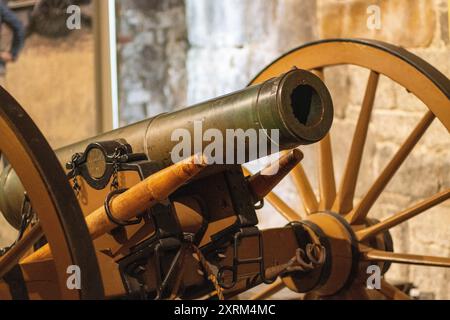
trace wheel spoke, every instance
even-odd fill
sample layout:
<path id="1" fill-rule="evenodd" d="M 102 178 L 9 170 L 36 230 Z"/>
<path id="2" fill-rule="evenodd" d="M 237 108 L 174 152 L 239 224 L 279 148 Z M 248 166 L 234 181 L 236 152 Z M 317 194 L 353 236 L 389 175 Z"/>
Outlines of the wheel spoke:
<path id="1" fill-rule="evenodd" d="M 293 180 L 299 193 L 305 210 L 308 215 L 318 210 L 318 202 L 315 195 L 308 178 L 306 174 L 302 165 L 300 163 L 291 171 Z"/>
<path id="2" fill-rule="evenodd" d="M 280 198 L 273 192 L 270 192 L 265 198 L 281 215 L 289 221 L 298 221 L 302 220 L 301 216 L 288 205 Z"/>
<path id="3" fill-rule="evenodd" d="M 319 210 L 324 210 L 331 209 L 333 204 L 336 197 L 336 192 L 333 162 L 331 147 L 331 143 L 330 134 L 328 133 L 319 143 L 319 185 L 320 197 Z"/>
<path id="4" fill-rule="evenodd" d="M 427 111 L 426 113 L 405 141 L 377 179 L 363 198 L 359 203 L 346 217 L 347 221 L 352 224 L 359 223 L 366 217 L 370 209 L 393 176 L 414 147 L 430 125 L 435 117 L 431 111 Z"/>
<path id="5" fill-rule="evenodd" d="M 442 267 L 450 267 L 450 258 L 446 257 L 440 257 L 420 255 L 390 252 L 386 251 L 377 250 L 373 249 L 363 253 L 363 259 L 371 261 L 387 261 L 395 263 L 415 265 L 429 266 Z"/>
<path id="6" fill-rule="evenodd" d="M 382 279 L 381 282 L 381 287 L 379 290 L 387 299 L 394 300 L 409 300 L 412 298 L 396 287 L 386 281 L 386 280 Z"/>
<path id="7" fill-rule="evenodd" d="M 250 298 L 249 300 L 263 300 L 268 298 L 282 290 L 285 286 L 282 280 L 278 278 L 275 282 L 265 287 L 259 292 Z"/>
<path id="8" fill-rule="evenodd" d="M 320 195 L 319 210 L 324 210 L 331 209 L 336 197 L 336 192 L 335 179 L 332 154 L 330 132 L 318 143 L 319 147 L 318 151 L 319 175 L 319 189 Z M 319 68 L 311 71 L 315 74 L 323 81 L 325 81 L 323 68 Z"/>
<path id="9" fill-rule="evenodd" d="M 345 169 L 337 196 L 333 206 L 333 210 L 342 214 L 350 212 L 353 208 L 353 200 L 359 172 L 364 148 L 373 107 L 376 92 L 379 78 L 379 74 L 371 70 L 368 80 L 365 93 L 358 120 L 356 125 L 350 150 Z"/>
<path id="10" fill-rule="evenodd" d="M 13 247 L 0 258 L 0 279 L 13 268 L 26 253 L 43 235 L 43 231 L 39 223 L 37 223 L 26 233 L 24 235 Z"/>
<path id="11" fill-rule="evenodd" d="M 359 241 L 363 241 L 380 233 L 398 225 L 399 224 L 437 205 L 450 198 L 450 189 L 447 189 L 419 203 L 414 206 L 396 214 L 380 222 L 365 229 L 356 232 L 356 235 Z"/>

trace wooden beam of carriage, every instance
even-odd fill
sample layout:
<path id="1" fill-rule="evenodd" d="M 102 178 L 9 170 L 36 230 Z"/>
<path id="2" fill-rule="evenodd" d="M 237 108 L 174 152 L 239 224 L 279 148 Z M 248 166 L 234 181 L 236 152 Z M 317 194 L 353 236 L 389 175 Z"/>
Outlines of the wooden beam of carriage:
<path id="1" fill-rule="evenodd" d="M 109 205 L 110 211 L 113 217 L 120 221 L 126 221 L 134 218 L 147 209 L 164 200 L 177 189 L 206 167 L 207 160 L 202 156 L 195 155 L 185 160 L 175 164 L 153 174 L 124 192 L 111 199 Z M 95 239 L 117 227 L 117 225 L 108 217 L 104 205 L 86 216 L 86 223 L 92 239 Z M 22 260 L 21 263 L 27 263 L 44 259 L 51 257 L 51 252 L 50 248 L 47 244 Z"/>
<path id="2" fill-rule="evenodd" d="M 249 187 L 255 199 L 256 200 L 260 200 L 267 196 L 278 183 L 287 175 L 288 175 L 295 166 L 298 165 L 303 158 L 303 153 L 298 149 L 294 149 L 284 153 L 279 159 L 269 165 L 259 172 L 255 174 L 248 177 L 248 181 Z"/>

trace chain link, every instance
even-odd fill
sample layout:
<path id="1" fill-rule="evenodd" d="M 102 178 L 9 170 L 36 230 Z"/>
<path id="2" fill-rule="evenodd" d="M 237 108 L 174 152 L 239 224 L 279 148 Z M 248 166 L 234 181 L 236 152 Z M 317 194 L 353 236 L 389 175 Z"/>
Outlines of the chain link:
<path id="1" fill-rule="evenodd" d="M 202 267 L 206 272 L 208 276 L 209 281 L 210 280 L 214 287 L 219 300 L 224 300 L 223 290 L 219 283 L 219 282 L 216 276 L 211 268 L 209 263 L 204 256 L 201 251 L 196 245 L 192 244 L 190 245 L 197 256 Z"/>
<path id="2" fill-rule="evenodd" d="M 287 263 L 273 266 L 266 269 L 265 272 L 268 278 L 276 277 L 292 272 L 301 271 L 305 272 L 310 271 L 320 266 L 324 263 L 326 257 L 326 253 L 325 249 L 322 245 L 307 243 L 305 250 L 297 247 L 295 254 Z"/>
<path id="3" fill-rule="evenodd" d="M 110 186 L 110 190 L 115 190 L 119 189 L 119 181 L 118 177 L 119 165 L 119 161 L 118 161 L 123 154 L 123 149 L 119 148 L 116 148 L 112 157 L 113 161 L 112 165 L 113 165 L 112 181 Z"/>
<path id="4" fill-rule="evenodd" d="M 81 190 L 81 186 L 79 183 L 77 178 L 78 174 L 78 162 L 82 155 L 81 153 L 75 153 L 72 157 L 70 162 L 69 163 L 70 168 L 72 169 L 73 175 L 72 181 L 73 185 L 72 187 L 74 191 L 77 198 L 79 197 Z"/>

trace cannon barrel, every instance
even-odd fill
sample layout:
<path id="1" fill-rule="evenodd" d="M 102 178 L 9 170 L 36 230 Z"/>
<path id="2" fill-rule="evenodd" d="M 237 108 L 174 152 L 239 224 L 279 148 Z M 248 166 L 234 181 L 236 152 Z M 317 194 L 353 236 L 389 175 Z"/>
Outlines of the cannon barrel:
<path id="1" fill-rule="evenodd" d="M 304 70 L 294 69 L 284 74 L 268 80 L 260 84 L 170 113 L 165 113 L 67 146 L 55 151 L 58 158 L 63 166 L 78 152 L 82 152 L 90 143 L 101 141 L 124 140 L 132 147 L 133 153 L 143 153 L 162 168 L 174 164 L 174 150 L 182 137 L 189 136 L 189 150 L 182 158 L 186 158 L 198 152 L 203 152 L 205 147 L 217 138 L 217 134 L 222 135 L 222 151 L 219 158 L 216 150 L 214 160 L 218 163 L 230 164 L 228 156 L 232 153 L 232 162 L 240 164 L 281 150 L 290 149 L 302 144 L 310 144 L 321 140 L 330 129 L 333 118 L 333 108 L 330 94 L 322 81 L 312 73 Z M 11 225 L 18 227 L 20 220 L 19 214 L 23 199 L 23 188 L 14 170 L 7 168 L 0 177 L 0 210 Z M 240 162 L 238 158 L 239 138 L 236 133 L 239 129 L 244 136 Z M 208 131 L 216 134 L 214 138 L 204 138 Z M 233 143 L 229 144 L 228 137 L 231 130 Z M 256 148 L 251 147 L 252 132 L 254 139 L 253 144 Z M 198 134 L 200 125 L 200 142 L 197 142 Z M 276 137 L 271 133 L 276 130 Z"/>
<path id="2" fill-rule="evenodd" d="M 271 128 L 278 130 L 279 137 L 278 146 L 280 150 L 293 148 L 302 144 L 310 144 L 321 140 L 330 129 L 333 117 L 333 108 L 330 95 L 326 87 L 320 79 L 312 73 L 295 68 L 282 76 L 270 79 L 263 83 L 183 109 L 170 113 L 164 113 L 157 116 L 68 146 L 56 151 L 58 157 L 64 165 L 75 152 L 81 152 L 90 142 L 123 139 L 132 146 L 134 152 L 145 153 L 149 159 L 161 163 L 164 167 L 173 163 L 171 153 L 180 140 L 174 139 L 173 134 L 184 130 L 193 139 L 198 137 L 196 127 L 201 126 L 204 133 L 209 129 L 219 130 L 223 137 L 223 158 L 229 155 L 232 150 L 227 149 L 226 138 L 227 130 L 241 130 L 245 132 L 250 129 L 260 132 L 266 130 L 269 136 Z M 192 140 L 190 154 L 186 154 L 185 158 L 204 149 L 210 142 L 202 139 L 201 150 L 196 150 Z M 255 160 L 260 153 L 250 152 L 246 144 L 245 162 Z M 268 137 L 267 141 L 273 143 L 273 137 Z M 261 136 L 257 134 L 258 146 Z M 233 143 L 235 150 L 239 143 Z"/>

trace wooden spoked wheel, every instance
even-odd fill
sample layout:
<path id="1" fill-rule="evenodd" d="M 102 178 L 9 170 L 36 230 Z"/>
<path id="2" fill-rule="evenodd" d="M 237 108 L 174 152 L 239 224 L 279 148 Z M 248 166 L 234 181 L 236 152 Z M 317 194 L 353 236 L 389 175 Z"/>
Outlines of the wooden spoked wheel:
<path id="1" fill-rule="evenodd" d="M 336 186 L 331 143 L 332 136 L 328 135 L 318 144 L 318 198 L 301 164 L 290 173 L 304 207 L 305 217 L 290 207 L 274 193 L 269 194 L 266 199 L 280 213 L 290 221 L 299 220 L 320 229 L 321 236 L 329 245 L 330 264 L 326 273 L 321 275 L 322 280 L 311 285 L 311 279 L 296 280 L 291 278 L 286 278 L 266 287 L 253 298 L 258 299 L 267 298 L 286 286 L 296 291 L 306 293 L 306 298 L 322 298 L 365 299 L 371 298 L 406 299 L 410 297 L 386 281 L 381 279 L 381 288 L 377 290 L 367 290 L 366 283 L 368 275 L 365 271 L 368 265 L 376 264 L 386 271 L 390 263 L 398 263 L 427 266 L 450 267 L 450 258 L 393 252 L 389 230 L 402 223 L 449 199 L 450 195 L 450 186 L 443 186 L 440 192 L 381 221 L 374 221 L 368 217 L 372 207 L 387 185 L 433 121 L 439 121 L 450 131 L 450 80 L 423 60 L 403 49 L 378 41 L 354 39 L 332 39 L 305 45 L 291 51 L 275 61 L 258 74 L 250 84 L 256 84 L 285 72 L 294 67 L 314 71 L 323 80 L 324 68 L 346 65 L 353 65 L 370 70 L 363 100 L 353 136 L 350 148 L 340 183 Z M 380 75 L 384 75 L 403 87 L 426 105 L 423 116 L 372 184 L 360 199 L 355 199 L 355 195 L 363 153 Z"/>
<path id="2" fill-rule="evenodd" d="M 16 101 L 4 89 L 0 87 L 0 151 L 6 158 L 22 182 L 33 210 L 37 217 L 36 222 L 26 230 L 22 238 L 9 250 L 0 257 L 0 293 L 2 298 L 29 299 L 27 298 L 48 299 L 99 299 L 103 297 L 103 288 L 94 248 L 76 198 L 54 153 L 41 133 L 31 119 Z M 42 240 L 43 235 L 51 247 L 53 259 L 39 263 L 43 264 L 41 268 L 37 265 L 33 268 L 20 267 L 18 263 L 26 256 L 37 242 Z M 73 265 L 79 266 L 81 289 L 68 288 L 67 283 L 68 276 L 67 269 Z"/>

